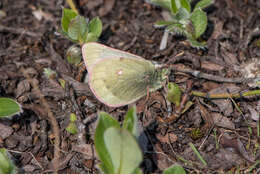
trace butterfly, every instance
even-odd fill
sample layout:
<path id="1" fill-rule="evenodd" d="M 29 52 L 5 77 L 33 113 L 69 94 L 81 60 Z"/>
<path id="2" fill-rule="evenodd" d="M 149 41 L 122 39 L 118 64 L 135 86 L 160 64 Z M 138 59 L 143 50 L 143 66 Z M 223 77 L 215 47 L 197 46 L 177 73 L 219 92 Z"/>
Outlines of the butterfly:
<path id="1" fill-rule="evenodd" d="M 156 91 L 157 89 L 161 88 L 166 81 L 169 72 L 167 68 L 163 68 L 159 65 L 158 65 L 139 56 L 126 52 L 119 50 L 97 43 L 90 42 L 83 45 L 82 49 L 82 53 L 85 65 L 87 69 L 89 74 L 88 78 L 88 82 L 91 90 L 99 101 L 111 107 L 118 107 L 133 103 L 139 99 L 147 94 L 147 89 L 150 92 Z"/>

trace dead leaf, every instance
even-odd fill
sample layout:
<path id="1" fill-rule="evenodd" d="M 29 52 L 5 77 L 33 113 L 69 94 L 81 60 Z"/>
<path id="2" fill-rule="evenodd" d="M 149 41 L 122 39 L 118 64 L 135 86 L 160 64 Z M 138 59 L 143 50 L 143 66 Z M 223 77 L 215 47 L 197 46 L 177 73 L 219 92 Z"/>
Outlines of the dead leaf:
<path id="1" fill-rule="evenodd" d="M 233 111 L 232 101 L 231 103 L 230 99 L 214 99 L 216 100 L 211 100 L 213 103 L 217 105 L 221 112 L 223 112 L 225 116 L 230 116 Z M 228 90 L 231 93 L 235 93 L 240 91 L 240 88 L 238 86 L 234 85 L 224 85 L 220 87 L 215 89 L 213 89 L 208 93 L 212 94 L 227 93 Z"/>
<path id="2" fill-rule="evenodd" d="M 217 113 L 213 112 L 215 113 L 211 113 L 212 118 L 215 125 L 225 128 L 231 129 L 235 129 L 235 126 L 233 122 L 228 119 L 228 118 L 221 115 L 222 114 Z"/>
<path id="3" fill-rule="evenodd" d="M 193 112 L 188 112 L 188 118 L 191 123 L 194 123 L 192 124 L 196 127 L 200 127 L 201 124 L 203 120 L 202 120 L 199 107 L 198 105 L 195 105 Z"/>
<path id="4" fill-rule="evenodd" d="M 251 118 L 255 121 L 258 121 L 260 116 L 259 114 L 260 113 L 256 111 L 252 106 L 248 105 L 247 106 L 248 110 L 249 108 Z"/>
<path id="5" fill-rule="evenodd" d="M 162 143 L 169 143 L 167 134 L 163 136 L 160 134 L 156 134 L 156 138 Z"/>
<path id="6" fill-rule="evenodd" d="M 34 76 L 38 75 L 38 73 L 34 68 L 30 67 L 28 69 L 27 67 L 24 71 L 24 74 L 27 74 L 33 77 Z"/>
<path id="7" fill-rule="evenodd" d="M 30 91 L 31 87 L 29 82 L 27 80 L 23 80 L 19 82 L 16 89 L 15 94 L 16 98 L 20 97 L 20 96 L 26 92 Z"/>
<path id="8" fill-rule="evenodd" d="M 244 78 L 260 78 L 260 63 L 259 59 L 255 58 L 248 62 L 243 64 L 237 68 L 235 69 L 241 72 Z M 252 82 L 247 84 L 249 85 L 247 86 L 254 87 L 260 86 L 255 83 L 256 82 Z"/>
<path id="9" fill-rule="evenodd" d="M 213 20 L 215 24 L 214 32 L 212 34 L 210 39 L 214 39 L 215 41 L 222 33 L 223 35 L 223 26 L 224 22 L 217 19 L 218 18 L 213 18 Z"/>
<path id="10" fill-rule="evenodd" d="M 0 123 L 0 136 L 3 140 L 10 136 L 13 132 L 13 129 L 11 127 Z"/>
<path id="11" fill-rule="evenodd" d="M 98 12 L 99 16 L 102 17 L 106 15 L 111 11 L 114 6 L 115 2 L 115 0 L 104 0 L 103 7 L 100 8 Z"/>
<path id="12" fill-rule="evenodd" d="M 164 170 L 172 165 L 172 162 L 168 156 L 162 152 L 162 150 L 159 145 L 160 144 L 156 144 L 155 147 L 155 151 L 157 152 L 161 152 L 163 153 L 156 153 L 155 156 L 157 157 L 155 157 L 158 169 L 162 170 L 160 171 L 164 171 Z"/>
<path id="13" fill-rule="evenodd" d="M 25 165 L 23 168 L 23 170 L 27 173 L 33 173 L 34 171 L 39 169 L 39 167 L 32 165 Z"/>
<path id="14" fill-rule="evenodd" d="M 80 3 L 81 5 L 85 5 L 85 3 L 87 7 L 90 11 L 91 10 L 95 8 L 103 3 L 103 0 L 93 0 L 95 1 L 91 0 L 81 0 Z"/>
<path id="15" fill-rule="evenodd" d="M 203 88 L 205 91 L 209 91 L 216 88 L 220 87 L 220 84 L 213 82 L 208 81 L 206 82 L 205 82 L 202 84 Z"/>
<path id="16" fill-rule="evenodd" d="M 201 68 L 212 71 L 220 71 L 224 69 L 224 67 L 220 65 L 213 63 L 209 61 L 202 61 L 201 64 Z"/>
<path id="17" fill-rule="evenodd" d="M 73 146 L 72 150 L 73 148 L 73 152 L 74 151 L 84 154 L 85 159 L 93 159 L 93 154 L 97 159 L 97 155 L 93 144 L 79 144 L 81 145 L 77 145 Z"/>
<path id="18" fill-rule="evenodd" d="M 237 154 L 233 152 L 233 151 L 229 149 L 225 149 L 221 148 L 217 154 L 214 156 L 216 156 L 216 160 L 214 165 L 216 169 L 219 169 L 220 167 L 225 170 L 229 170 L 231 168 L 235 166 L 239 166 L 240 165 L 244 162 L 242 158 Z"/>
<path id="19" fill-rule="evenodd" d="M 205 128 L 206 128 L 210 129 L 208 128 L 212 127 L 213 123 L 213 121 L 211 117 L 209 112 L 202 104 L 198 103 L 199 105 L 201 115 L 203 118 L 203 119 L 206 123 Z"/>
<path id="20" fill-rule="evenodd" d="M 238 58 L 237 60 L 237 55 L 235 55 L 235 53 L 228 52 L 227 50 L 223 49 L 221 50 L 224 61 L 228 64 L 226 65 L 233 65 L 231 66 L 238 65 L 239 65 Z"/>
<path id="21" fill-rule="evenodd" d="M 58 164 L 58 166 L 54 166 L 55 163 L 51 162 L 49 164 L 48 169 L 51 171 L 57 170 L 61 170 L 67 167 L 68 165 L 68 163 L 72 158 L 75 154 L 76 153 L 70 153 L 65 156 L 65 157 L 58 159 L 56 164 Z"/>
<path id="22" fill-rule="evenodd" d="M 32 12 L 32 13 L 37 20 L 40 21 L 44 18 L 45 20 L 49 21 L 53 21 L 54 19 L 51 13 L 44 12 L 40 9 L 38 10 L 36 10 Z"/>
<path id="23" fill-rule="evenodd" d="M 240 140 L 239 138 L 234 138 L 232 139 L 228 137 L 228 136 L 224 134 L 225 135 L 221 136 L 219 143 L 225 148 L 230 147 L 230 148 L 234 148 L 238 154 L 239 154 L 245 158 L 247 160 L 253 163 L 254 161 L 253 157 L 249 156 L 248 152 L 245 149 L 243 144 Z"/>

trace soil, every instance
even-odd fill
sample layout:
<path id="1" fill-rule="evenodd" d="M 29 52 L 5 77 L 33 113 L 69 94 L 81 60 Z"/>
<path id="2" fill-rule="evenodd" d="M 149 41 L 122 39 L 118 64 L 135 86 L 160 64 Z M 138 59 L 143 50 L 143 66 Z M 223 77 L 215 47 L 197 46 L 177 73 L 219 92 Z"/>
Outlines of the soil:
<path id="1" fill-rule="evenodd" d="M 158 50 L 164 30 L 153 27 L 155 22 L 162 19 L 162 9 L 140 0 L 116 0 L 113 5 L 113 0 L 76 0 L 77 7 L 82 15 L 91 19 L 96 16 L 100 16 L 103 24 L 103 32 L 99 42 L 115 48 L 133 53 L 153 61 L 172 64 L 176 66 L 213 75 L 212 80 L 193 76 L 188 73 L 173 71 L 169 77 L 169 81 L 177 83 L 186 93 L 183 94 L 183 102 L 192 101 L 193 105 L 176 119 L 166 122 L 181 109 L 166 102 L 164 89 L 159 90 L 150 95 L 148 100 L 142 99 L 136 103 L 139 121 L 142 132 L 139 141 L 144 157 L 141 167 L 144 173 L 161 173 L 170 166 L 176 164 L 182 165 L 187 173 L 247 173 L 250 168 L 260 157 L 259 141 L 260 137 L 258 132 L 260 107 L 260 98 L 256 96 L 236 99 L 226 99 L 214 100 L 209 97 L 202 98 L 189 95 L 189 90 L 196 90 L 210 94 L 221 93 L 230 93 L 259 89 L 258 87 L 248 83 L 224 83 L 213 79 L 218 76 L 228 78 L 248 77 L 243 71 L 249 63 L 259 64 L 260 52 L 259 40 L 260 22 L 260 1 L 254 0 L 233 1 L 229 0 L 219 0 L 206 9 L 209 24 L 207 30 L 200 40 L 207 41 L 207 49 L 196 49 L 191 47 L 184 38 L 179 36 L 169 35 L 167 48 L 163 50 Z M 83 83 L 87 72 L 84 67 L 75 66 L 68 63 L 66 59 L 66 50 L 73 44 L 59 33 L 63 6 L 69 8 L 65 1 L 58 0 L 54 1 L 2 0 L 0 4 L 1 11 L 7 14 L 0 19 L 0 96 L 15 98 L 23 107 L 23 113 L 12 118 L 0 120 L 0 147 L 6 148 L 10 153 L 15 164 L 21 173 L 51 173 L 56 169 L 60 173 L 100 173 L 97 168 L 99 161 L 94 151 L 93 137 L 99 111 L 107 112 L 122 122 L 128 107 L 110 108 L 99 102 L 89 90 L 88 85 Z M 78 120 L 79 134 L 72 135 L 65 130 L 69 123 L 69 113 L 76 113 Z M 60 86 L 57 78 L 47 78 L 44 73 L 44 68 L 50 68 L 57 72 L 59 78 L 69 82 L 65 89 Z M 208 165 L 203 165 L 191 148 L 190 143 L 194 144 Z M 260 173 L 259 164 L 252 169 L 251 173 Z M 260 70 L 259 65 L 253 74 L 258 75 Z"/>

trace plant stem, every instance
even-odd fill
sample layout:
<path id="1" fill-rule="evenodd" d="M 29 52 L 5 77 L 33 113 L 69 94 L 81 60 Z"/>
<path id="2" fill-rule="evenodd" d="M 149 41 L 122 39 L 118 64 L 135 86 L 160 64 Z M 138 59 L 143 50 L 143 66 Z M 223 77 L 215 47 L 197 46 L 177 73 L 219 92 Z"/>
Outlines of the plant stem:
<path id="1" fill-rule="evenodd" d="M 78 14 L 79 14 L 77 9 L 76 8 L 75 4 L 74 4 L 73 0 L 67 0 L 67 2 L 71 9 Z"/>
<path id="2" fill-rule="evenodd" d="M 207 98 L 211 99 L 215 99 L 232 98 L 238 98 L 252 96 L 260 95 L 260 90 L 251 90 L 253 91 L 248 91 L 244 92 L 231 94 L 227 93 L 217 94 L 212 94 L 196 91 L 191 91 L 191 94 L 195 96 Z"/>
<path id="3" fill-rule="evenodd" d="M 205 166 L 207 166 L 207 163 L 200 154 L 198 150 L 196 148 L 192 143 L 189 143 L 189 145 L 197 156 L 203 164 Z"/>
<path id="4" fill-rule="evenodd" d="M 260 137 L 260 123 L 258 119 L 257 124 L 257 136 Z"/>

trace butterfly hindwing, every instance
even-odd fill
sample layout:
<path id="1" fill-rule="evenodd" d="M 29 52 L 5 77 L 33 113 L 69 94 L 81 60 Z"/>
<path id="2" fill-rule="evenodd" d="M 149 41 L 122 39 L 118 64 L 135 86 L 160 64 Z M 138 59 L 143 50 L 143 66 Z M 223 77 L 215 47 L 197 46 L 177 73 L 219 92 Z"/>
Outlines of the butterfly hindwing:
<path id="1" fill-rule="evenodd" d="M 89 81 L 90 87 L 93 92 L 98 99 L 109 106 L 116 107 L 128 104 L 133 102 L 147 94 L 147 88 L 151 84 L 151 79 L 154 75 L 155 71 L 155 66 L 151 62 L 141 58 L 129 58 L 117 57 L 115 58 L 111 58 L 98 61 L 94 64 L 89 73 Z"/>

